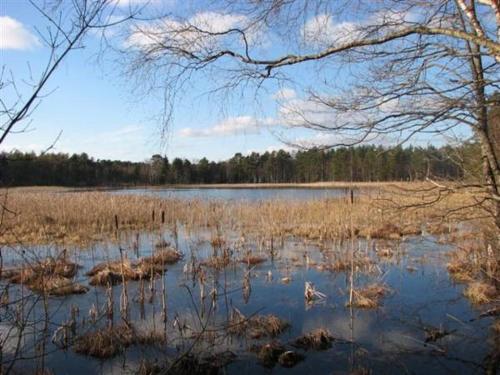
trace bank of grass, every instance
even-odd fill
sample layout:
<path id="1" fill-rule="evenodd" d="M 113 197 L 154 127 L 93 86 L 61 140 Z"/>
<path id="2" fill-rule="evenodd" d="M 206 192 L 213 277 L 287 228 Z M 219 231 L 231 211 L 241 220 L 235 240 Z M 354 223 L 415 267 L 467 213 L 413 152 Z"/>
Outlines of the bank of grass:
<path id="1" fill-rule="evenodd" d="M 159 197 L 140 195 L 120 195 L 97 191 L 90 191 L 55 194 L 53 188 L 47 189 L 37 188 L 30 190 L 26 188 L 9 190 L 4 200 L 6 208 L 0 228 L 0 244 L 32 244 L 55 243 L 69 245 L 76 244 L 83 245 L 96 241 L 113 239 L 116 232 L 152 230 L 162 226 L 173 230 L 181 225 L 188 229 L 210 228 L 228 231 L 240 231 L 242 235 L 277 240 L 290 236 L 321 242 L 331 240 L 360 237 L 396 239 L 404 236 L 420 234 L 422 230 L 432 233 L 452 232 L 458 223 L 475 216 L 474 209 L 454 211 L 474 199 L 474 194 L 466 192 L 445 196 L 436 204 L 420 206 L 424 202 L 430 202 L 435 198 L 418 184 L 405 184 L 397 187 L 393 185 L 372 185 L 379 187 L 363 194 L 355 194 L 353 203 L 348 192 L 344 197 L 301 201 L 279 200 L 252 202 L 163 199 Z M 394 208 L 400 205 L 413 206 L 403 211 Z"/>

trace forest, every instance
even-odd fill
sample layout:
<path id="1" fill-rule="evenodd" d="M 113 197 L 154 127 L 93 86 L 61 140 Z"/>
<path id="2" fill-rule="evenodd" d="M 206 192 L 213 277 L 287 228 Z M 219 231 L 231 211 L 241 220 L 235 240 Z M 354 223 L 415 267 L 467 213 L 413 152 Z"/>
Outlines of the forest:
<path id="1" fill-rule="evenodd" d="M 331 181 L 418 181 L 428 177 L 444 179 L 463 179 L 478 169 L 479 164 L 477 144 L 467 143 L 459 147 L 446 146 L 442 147 L 405 147 L 387 148 L 380 146 L 366 145 L 349 148 L 337 148 L 328 150 L 312 149 L 305 151 L 290 152 L 283 150 L 245 155 L 237 153 L 230 159 L 223 161 L 210 161 L 205 158 L 195 161 L 178 158 L 171 160 L 158 154 L 143 162 L 96 160 L 85 153 L 79 154 L 47 153 L 43 154 L 27 153 L 16 151 L 0 153 L 0 185 L 5 186 L 53 185 L 62 186 L 108 186 L 133 185 L 190 184 L 237 183 L 293 183 Z"/>

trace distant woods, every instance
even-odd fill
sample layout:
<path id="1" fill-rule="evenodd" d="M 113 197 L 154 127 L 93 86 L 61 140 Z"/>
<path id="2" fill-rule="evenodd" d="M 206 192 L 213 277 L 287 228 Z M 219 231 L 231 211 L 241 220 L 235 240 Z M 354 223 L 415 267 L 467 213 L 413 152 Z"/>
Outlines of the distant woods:
<path id="1" fill-rule="evenodd" d="M 445 179 L 465 179 L 473 177 L 476 171 L 479 175 L 479 151 L 476 144 L 466 144 L 458 148 L 449 146 L 438 148 L 431 146 L 425 148 L 419 147 L 400 147 L 388 149 L 380 146 L 361 146 L 350 148 L 338 148 L 325 151 L 316 149 L 291 153 L 283 150 L 245 155 L 238 153 L 228 160 L 216 162 L 204 158 L 196 162 L 178 158 L 172 160 L 155 154 L 149 161 L 139 162 L 96 160 L 84 153 L 71 155 L 58 153 L 39 154 L 18 152 L 0 153 L 0 183 L 4 186 L 52 185 L 65 186 L 106 186 L 154 184 L 269 183 L 289 183 L 332 181 L 406 181 L 422 180 L 427 177 Z"/>

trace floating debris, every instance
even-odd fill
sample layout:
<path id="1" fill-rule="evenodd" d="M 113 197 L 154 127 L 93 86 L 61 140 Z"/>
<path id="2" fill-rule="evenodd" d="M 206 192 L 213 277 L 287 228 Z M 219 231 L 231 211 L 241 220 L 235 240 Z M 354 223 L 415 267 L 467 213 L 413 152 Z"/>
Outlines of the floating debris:
<path id="1" fill-rule="evenodd" d="M 283 277 L 282 279 L 281 277 L 281 282 L 285 284 L 287 284 L 291 282 L 292 278 L 290 277 Z"/>
<path id="2" fill-rule="evenodd" d="M 311 303 L 316 300 L 322 300 L 326 298 L 326 295 L 316 290 L 314 284 L 311 282 L 307 282 L 306 280 L 305 285 L 305 287 L 304 296 L 307 303 Z"/>
<path id="3" fill-rule="evenodd" d="M 326 350 L 332 347 L 332 343 L 334 340 L 334 338 L 328 330 L 320 328 L 318 328 L 296 339 L 292 345 L 296 347 L 301 348 L 305 350 Z"/>

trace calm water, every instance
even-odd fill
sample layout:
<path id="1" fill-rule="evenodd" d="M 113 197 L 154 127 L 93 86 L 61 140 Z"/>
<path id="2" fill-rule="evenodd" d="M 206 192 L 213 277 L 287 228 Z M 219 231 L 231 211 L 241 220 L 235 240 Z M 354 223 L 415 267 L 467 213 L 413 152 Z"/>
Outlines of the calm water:
<path id="1" fill-rule="evenodd" d="M 130 194 L 151 195 L 166 198 L 195 199 L 239 200 L 245 200 L 250 201 L 280 199 L 301 200 L 333 198 L 345 196 L 349 195 L 349 189 L 331 188 L 324 188 L 319 189 L 315 188 L 145 188 L 129 189 L 112 190 L 116 194 Z"/>
<path id="2" fill-rule="evenodd" d="M 167 292 L 169 342 L 166 347 L 134 346 L 112 359 L 100 360 L 76 354 L 71 350 L 57 350 L 49 341 L 46 365 L 57 374 L 109 374 L 134 373 L 142 357 L 163 360 L 167 354 L 173 356 L 187 348 L 179 337 L 178 327 L 183 326 L 195 332 L 202 323 L 212 327 L 225 325 L 229 308 L 236 307 L 247 316 L 254 314 L 274 314 L 290 323 L 290 328 L 275 339 L 287 345 L 298 336 L 316 328 L 327 328 L 336 339 L 331 349 L 322 352 L 312 351 L 302 352 L 307 358 L 292 369 L 275 366 L 271 372 L 282 374 L 345 374 L 360 368 L 369 369 L 376 374 L 483 374 L 491 363 L 489 355 L 499 350 L 489 329 L 493 318 L 477 319 L 481 310 L 473 307 L 462 295 L 463 286 L 451 282 L 445 267 L 450 246 L 438 244 L 433 237 L 414 237 L 394 245 L 402 254 L 391 258 L 378 258 L 373 251 L 373 243 L 360 242 L 355 244 L 378 264 L 370 273 L 357 273 L 355 284 L 361 286 L 374 282 L 385 283 L 391 290 L 378 308 L 369 310 L 347 308 L 349 278 L 346 272 L 321 272 L 319 266 L 338 254 L 333 246 L 320 248 L 310 243 L 287 241 L 272 260 L 267 252 L 260 253 L 268 258 L 266 262 L 250 269 L 239 261 L 221 270 L 205 267 L 205 295 L 217 290 L 217 299 L 200 299 L 200 282 L 184 272 L 184 267 L 194 259 L 199 262 L 211 254 L 210 232 L 186 233 L 180 232 L 179 248 L 184 254 L 183 260 L 169 267 L 165 277 Z M 85 332 L 96 328 L 81 323 L 92 305 L 102 307 L 106 300 L 105 287 L 90 287 L 88 294 L 59 298 L 51 297 L 49 307 L 51 320 L 60 323 L 68 320 L 71 306 L 78 306 L 80 314 L 77 332 Z M 223 334 L 210 349 L 215 352 L 232 351 L 238 358 L 224 369 L 230 374 L 270 373 L 270 369 L 263 367 L 248 349 L 253 344 L 271 341 L 243 339 Z M 138 302 L 139 282 L 128 282 L 128 289 L 132 320 L 138 329 L 146 327 L 162 330 L 160 291 L 161 278 L 155 280 L 156 297 L 151 303 L 147 303 L 142 317 Z M 100 245 L 91 248 L 71 250 L 71 259 L 83 266 L 76 279 L 83 284 L 89 283 L 85 273 L 95 264 L 118 258 L 118 245 Z M 141 234 L 138 253 L 125 250 L 130 259 L 151 254 L 155 242 L 162 238 L 173 241 L 167 232 L 153 235 Z M 317 289 L 327 296 L 324 300 L 314 304 L 306 304 L 304 298 L 304 285 L 306 281 L 314 282 Z M 425 343 L 425 330 L 432 327 L 445 329 L 453 333 L 433 343 Z M 114 286 L 115 320 L 119 322 L 119 302 L 122 286 Z M 245 296 L 242 289 L 244 274 L 250 272 L 251 295 Z M 24 355 L 29 358 L 33 351 L 33 340 L 31 336 L 26 339 Z M 33 369 L 35 361 L 19 361 L 19 368 Z M 44 313 L 39 303 L 33 310 L 33 318 L 41 318 Z M 12 355 L 14 342 L 4 346 L 3 356 Z M 125 249 L 130 249 L 130 239 L 123 238 L 119 244 Z M 58 249 L 32 249 L 37 253 L 56 253 Z M 11 290 L 11 299 L 21 292 L 18 286 Z M 304 260 L 306 253 L 312 258 L 308 267 Z M 234 250 L 233 258 L 241 258 L 242 253 Z M 246 248 L 259 253 L 256 247 L 249 244 Z M 17 261 L 12 257 L 5 260 L 8 265 Z M 282 282 L 283 277 L 292 278 L 289 283 Z M 56 329 L 56 325 L 50 327 L 50 337 Z M 102 317 L 97 326 L 105 325 Z M 2 323 L 3 333 L 9 327 Z"/>

